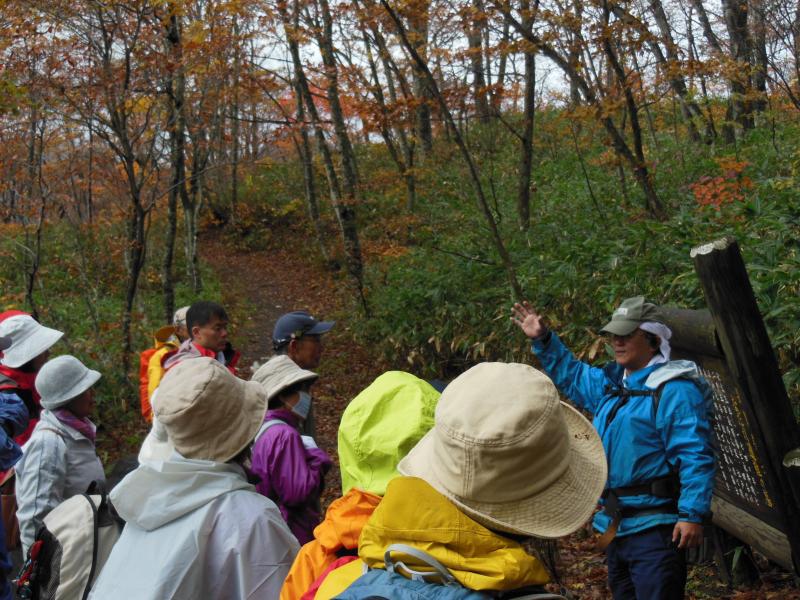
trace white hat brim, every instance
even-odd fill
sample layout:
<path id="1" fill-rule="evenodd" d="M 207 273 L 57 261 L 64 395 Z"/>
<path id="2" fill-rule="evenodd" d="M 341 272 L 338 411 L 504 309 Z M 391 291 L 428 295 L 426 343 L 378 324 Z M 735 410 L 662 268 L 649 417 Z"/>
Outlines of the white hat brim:
<path id="1" fill-rule="evenodd" d="M 579 528 L 592 516 L 607 479 L 607 461 L 601 440 L 590 422 L 571 406 L 561 402 L 570 442 L 570 458 L 568 466 L 562 475 L 542 491 L 529 497 L 507 502 L 490 503 L 476 501 L 456 495 L 449 491 L 437 477 L 432 465 L 436 460 L 434 441 L 436 433 L 435 428 L 428 432 L 403 460 L 398 464 L 398 471 L 405 475 L 421 478 L 445 496 L 466 514 L 490 529 L 543 538 L 557 538 L 570 534 Z"/>
<path id="2" fill-rule="evenodd" d="M 23 340 L 13 343 L 9 348 L 4 351 L 2 360 L 0 358 L 0 363 L 10 368 L 19 368 L 26 364 L 47 350 L 60 340 L 64 333 L 41 325 L 39 325 L 35 332 Z"/>

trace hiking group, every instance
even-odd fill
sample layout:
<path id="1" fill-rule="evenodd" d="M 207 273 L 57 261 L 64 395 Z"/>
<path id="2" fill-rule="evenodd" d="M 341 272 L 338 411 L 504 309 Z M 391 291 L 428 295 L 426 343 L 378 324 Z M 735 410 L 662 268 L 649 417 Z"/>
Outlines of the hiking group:
<path id="1" fill-rule="evenodd" d="M 529 303 L 514 304 L 511 320 L 527 336 L 543 370 L 517 363 L 481 363 L 437 387 L 409 373 L 389 370 L 349 402 L 338 428 L 338 456 L 343 494 L 321 514 L 320 498 L 332 458 L 315 443 L 313 388 L 323 350 L 322 337 L 335 325 L 298 310 L 277 319 L 272 336 L 275 354 L 245 382 L 236 372 L 239 356 L 228 339 L 228 316 L 221 305 L 202 300 L 176 312 L 173 324 L 156 332 L 154 347 L 141 354 L 140 385 L 142 414 L 152 425 L 133 470 L 106 495 L 93 496 L 94 541 L 70 546 L 53 528 L 78 521 L 65 513 L 68 499 L 105 487 L 104 471 L 94 447 L 93 387 L 102 376 L 71 355 L 48 359 L 49 350 L 63 335 L 16 310 L 0 314 L 0 468 L 16 481 L 16 515 L 26 560 L 16 594 L 28 598 L 159 599 L 231 598 L 297 600 L 561 598 L 547 589 L 565 593 L 550 541 L 580 529 L 591 517 L 607 561 L 609 593 L 616 599 L 683 599 L 686 580 L 686 549 L 701 544 L 710 506 L 715 471 L 709 389 L 693 362 L 670 360 L 670 332 L 658 307 L 637 296 L 623 301 L 603 328 L 615 358 L 602 368 L 578 361 Z M 14 536 L 0 531 L 1 600 L 12 597 L 11 564 L 5 542 Z M 110 543 L 98 544 L 98 524 L 109 509 L 120 526 Z M 89 563 L 77 592 L 63 593 L 79 562 Z M 5 495 L 2 526 L 16 526 Z"/>

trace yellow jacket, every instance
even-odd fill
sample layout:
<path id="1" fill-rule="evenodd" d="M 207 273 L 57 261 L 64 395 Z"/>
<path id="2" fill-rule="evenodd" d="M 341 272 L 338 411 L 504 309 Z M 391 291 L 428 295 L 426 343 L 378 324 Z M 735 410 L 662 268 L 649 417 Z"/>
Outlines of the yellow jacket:
<path id="1" fill-rule="evenodd" d="M 410 477 L 397 477 L 389 483 L 386 494 L 363 529 L 359 542 L 359 558 L 371 568 L 384 568 L 383 560 L 386 547 L 394 543 L 401 543 L 419 548 L 441 562 L 463 586 L 476 591 L 507 591 L 546 583 L 550 580 L 544 566 L 533 556 L 527 553 L 519 543 L 495 533 L 470 518 L 423 480 Z M 359 561 L 344 566 L 330 573 L 319 588 L 315 600 L 329 600 L 340 593 L 362 574 L 363 565 Z M 426 565 L 417 562 L 411 557 L 403 555 L 403 562 L 412 568 L 426 569 Z"/>

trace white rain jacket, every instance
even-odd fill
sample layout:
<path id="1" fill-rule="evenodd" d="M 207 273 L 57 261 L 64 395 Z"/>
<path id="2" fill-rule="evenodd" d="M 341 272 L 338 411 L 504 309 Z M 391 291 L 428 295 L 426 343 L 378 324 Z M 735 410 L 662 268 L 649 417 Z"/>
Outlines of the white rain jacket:
<path id="1" fill-rule="evenodd" d="M 127 600 L 278 599 L 281 587 L 299 547 L 274 503 L 260 494 L 247 482 L 243 468 L 233 464 L 183 458 L 175 451 L 169 459 L 140 466 L 116 486 L 110 495 L 112 503 L 127 524 L 92 589 L 90 599 L 105 600 L 120 598 Z"/>
<path id="2" fill-rule="evenodd" d="M 53 413 L 45 409 L 30 438 L 23 447 L 23 455 L 15 467 L 17 480 L 16 485 L 16 494 L 18 506 L 17 515 L 20 525 L 21 539 L 25 555 L 46 515 L 64 500 L 78 494 L 85 493 L 92 481 L 105 482 L 104 470 L 96 452 L 94 443 L 76 430 L 59 421 Z"/>

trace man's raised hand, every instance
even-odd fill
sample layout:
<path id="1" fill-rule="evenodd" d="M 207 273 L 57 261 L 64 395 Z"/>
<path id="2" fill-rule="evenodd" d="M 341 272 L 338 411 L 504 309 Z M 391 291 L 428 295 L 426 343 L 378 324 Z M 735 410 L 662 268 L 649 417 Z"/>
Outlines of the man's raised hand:
<path id="1" fill-rule="evenodd" d="M 540 337 L 546 333 L 547 329 L 544 324 L 542 316 L 536 312 L 528 301 L 524 301 L 521 303 L 515 303 L 512 308 L 512 315 L 511 319 L 523 332 L 528 338 L 536 338 Z"/>

